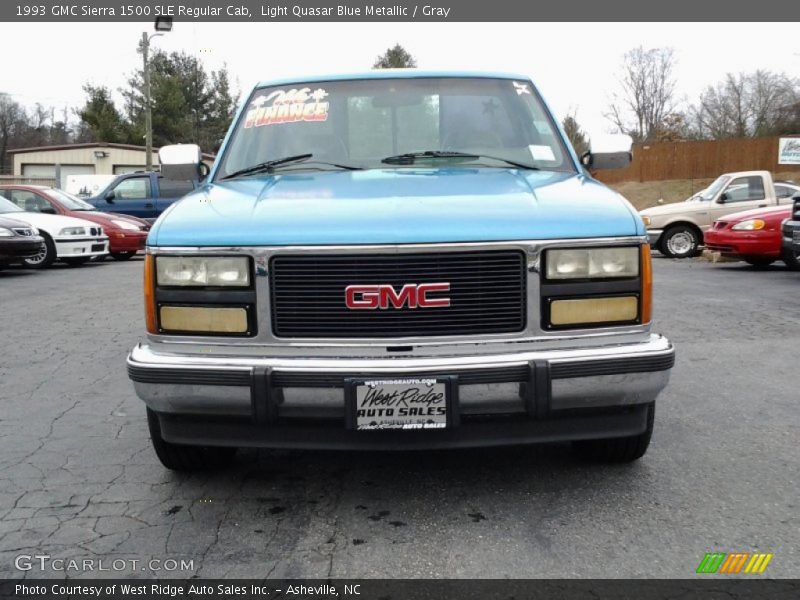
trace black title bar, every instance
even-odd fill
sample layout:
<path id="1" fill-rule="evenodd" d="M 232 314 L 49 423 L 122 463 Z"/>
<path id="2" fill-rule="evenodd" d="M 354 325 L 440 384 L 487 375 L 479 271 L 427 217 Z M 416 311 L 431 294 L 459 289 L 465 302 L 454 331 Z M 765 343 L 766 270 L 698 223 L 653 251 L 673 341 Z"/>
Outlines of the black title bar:
<path id="1" fill-rule="evenodd" d="M 712 0 L 671 0 L 667 2 L 644 2 L 640 0 L 573 0 L 566 2 L 511 0 L 433 0 L 429 3 L 404 0 L 381 2 L 328 1 L 212 0 L 157 1 L 153 0 L 30 0 L 1 0 L 0 5 L 0 20 L 22 22 L 138 22 L 154 20 L 158 16 L 170 16 L 176 21 L 205 22 L 300 22 L 304 21 L 397 22 L 586 22 L 697 22 L 774 21 L 778 14 L 782 22 L 800 21 L 800 3 L 783 0 L 730 0 L 723 2 Z M 709 44 L 730 43 L 724 38 L 710 37 Z M 680 26 L 675 24 L 675 35 L 681 36 Z"/>
<path id="2" fill-rule="evenodd" d="M 796 600 L 800 587 L 798 580 L 769 580 L 737 577 L 725 578 L 698 578 L 689 580 L 392 580 L 214 580 L 192 579 L 132 580 L 96 579 L 36 580 L 0 580 L 0 597 L 4 600 L 79 600 L 85 598 L 108 600 L 279 600 L 376 600 L 380 598 L 399 600 L 488 600 L 515 598 L 519 600 L 583 600 L 612 599 L 616 600 L 695 599 L 755 600 L 765 598 L 772 600 Z"/>

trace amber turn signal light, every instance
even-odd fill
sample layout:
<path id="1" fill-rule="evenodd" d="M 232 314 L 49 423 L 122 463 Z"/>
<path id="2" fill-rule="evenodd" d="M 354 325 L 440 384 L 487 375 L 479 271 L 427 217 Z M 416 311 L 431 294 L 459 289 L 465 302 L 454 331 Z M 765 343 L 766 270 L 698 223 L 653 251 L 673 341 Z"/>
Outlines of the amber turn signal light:
<path id="1" fill-rule="evenodd" d="M 651 252 L 649 244 L 643 244 L 641 247 L 641 282 L 642 287 L 641 294 L 641 323 L 645 324 L 651 322 L 652 310 L 652 271 Z"/>
<path id="2" fill-rule="evenodd" d="M 595 324 L 636 321 L 638 313 L 638 299 L 634 296 L 627 296 L 623 297 L 612 297 L 554 300 L 550 303 L 550 321 L 552 325 L 557 326 Z"/>
<path id="3" fill-rule="evenodd" d="M 145 256 L 144 271 L 144 300 L 146 328 L 149 333 L 157 333 L 157 329 L 155 313 L 154 280 L 154 260 L 153 256 L 149 254 Z"/>
<path id="4" fill-rule="evenodd" d="M 247 311 L 243 308 L 237 307 L 211 307 L 189 306 L 160 306 L 160 323 L 162 330 L 168 331 L 201 333 L 220 333 L 224 334 L 239 333 L 246 333 L 248 329 Z"/>

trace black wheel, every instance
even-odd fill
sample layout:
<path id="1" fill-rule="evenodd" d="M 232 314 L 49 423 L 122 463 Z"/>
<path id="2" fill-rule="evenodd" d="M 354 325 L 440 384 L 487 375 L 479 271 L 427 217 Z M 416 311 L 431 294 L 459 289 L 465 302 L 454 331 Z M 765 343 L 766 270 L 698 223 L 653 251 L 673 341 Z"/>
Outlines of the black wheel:
<path id="1" fill-rule="evenodd" d="M 784 249 L 781 258 L 786 265 L 790 270 L 800 270 L 800 254 L 788 249 Z"/>
<path id="2" fill-rule="evenodd" d="M 70 258 L 63 258 L 63 262 L 70 266 L 80 266 L 85 264 L 90 261 L 92 257 L 74 257 Z"/>
<path id="3" fill-rule="evenodd" d="M 163 465 L 170 470 L 181 471 L 218 469 L 230 465 L 238 449 L 227 447 L 201 446 L 174 444 L 163 440 L 161 436 L 160 425 L 157 414 L 151 410 L 147 408 L 147 418 L 152 444 L 156 454 Z"/>
<path id="4" fill-rule="evenodd" d="M 22 263 L 25 267 L 35 269 L 41 269 L 49 267 L 56 260 L 56 250 L 55 245 L 52 239 L 47 233 L 40 231 L 40 235 L 44 238 L 44 244 L 37 255 L 23 259 Z"/>
<path id="5" fill-rule="evenodd" d="M 701 236 L 697 230 L 690 226 L 684 225 L 676 225 L 666 230 L 662 235 L 660 242 L 660 248 L 662 253 L 671 258 L 686 258 L 695 256 L 699 253 L 698 249 L 701 243 Z"/>
<path id="6" fill-rule="evenodd" d="M 632 436 L 593 440 L 584 440 L 572 443 L 574 450 L 581 458 L 599 462 L 632 462 L 642 457 L 648 449 L 652 436 L 654 424 L 655 403 L 648 406 L 647 428 L 643 433 Z"/>
<path id="7" fill-rule="evenodd" d="M 745 257 L 744 260 L 747 263 L 758 269 L 762 269 L 767 267 L 773 263 L 775 259 L 766 258 L 758 257 Z"/>
<path id="8" fill-rule="evenodd" d="M 129 252 L 111 252 L 110 254 L 113 259 L 119 261 L 126 261 L 131 259 L 136 253 L 134 250 Z"/>

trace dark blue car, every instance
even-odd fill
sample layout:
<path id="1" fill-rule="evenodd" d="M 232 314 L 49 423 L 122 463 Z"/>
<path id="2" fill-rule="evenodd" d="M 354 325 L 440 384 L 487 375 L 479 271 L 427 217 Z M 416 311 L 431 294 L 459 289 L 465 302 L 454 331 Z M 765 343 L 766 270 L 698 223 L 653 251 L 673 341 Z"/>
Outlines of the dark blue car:
<path id="1" fill-rule="evenodd" d="M 197 183 L 193 181 L 178 181 L 164 178 L 160 173 L 143 171 L 120 175 L 96 196 L 85 199 L 100 211 L 126 214 L 153 221 L 170 205 L 190 192 L 196 187 Z"/>

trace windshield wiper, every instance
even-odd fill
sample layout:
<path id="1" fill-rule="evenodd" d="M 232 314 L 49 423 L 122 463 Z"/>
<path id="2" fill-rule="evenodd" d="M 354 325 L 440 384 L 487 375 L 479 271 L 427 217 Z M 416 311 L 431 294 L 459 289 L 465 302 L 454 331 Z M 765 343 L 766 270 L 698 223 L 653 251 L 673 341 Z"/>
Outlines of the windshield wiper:
<path id="1" fill-rule="evenodd" d="M 314 156 L 310 153 L 305 153 L 271 160 L 238 170 L 221 178 L 223 180 L 246 175 L 260 173 L 273 173 L 277 167 L 299 163 L 306 162 Z M 310 161 L 316 164 L 326 165 L 347 170 L 362 170 L 362 168 L 354 166 L 322 161 Z"/>
<path id="2" fill-rule="evenodd" d="M 221 178 L 222 179 L 228 179 L 240 176 L 262 172 L 272 172 L 274 168 L 281 165 L 304 161 L 309 159 L 313 156 L 310 152 L 305 154 L 300 154 L 262 162 L 252 166 L 240 169 Z"/>
<path id="3" fill-rule="evenodd" d="M 399 164 L 403 165 L 414 164 L 417 159 L 438 158 L 460 158 L 470 160 L 474 160 L 482 158 L 500 161 L 519 168 L 531 170 L 539 170 L 538 167 L 504 158 L 490 155 L 471 153 L 458 151 L 436 150 L 407 153 L 390 156 L 380 160 L 385 164 Z"/>

